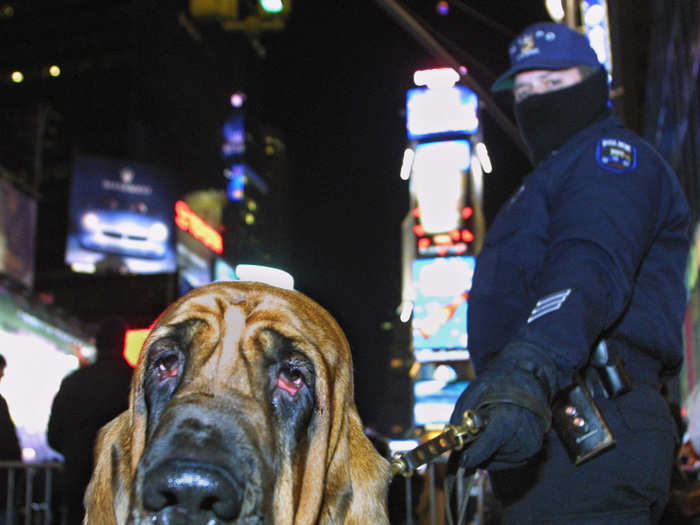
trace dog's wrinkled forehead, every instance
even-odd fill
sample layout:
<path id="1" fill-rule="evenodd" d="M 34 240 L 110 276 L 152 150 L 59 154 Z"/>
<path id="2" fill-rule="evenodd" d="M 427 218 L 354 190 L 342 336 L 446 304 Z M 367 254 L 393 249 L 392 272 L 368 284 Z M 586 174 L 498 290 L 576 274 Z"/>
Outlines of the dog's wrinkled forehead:
<path id="1" fill-rule="evenodd" d="M 154 340 L 169 334 L 176 328 L 185 332 L 183 336 L 208 333 L 210 340 L 218 340 L 222 330 L 232 333 L 262 334 L 265 329 L 271 329 L 304 346 L 320 348 L 331 344 L 335 349 L 333 355 L 336 360 L 350 360 L 348 344 L 342 331 L 333 318 L 325 309 L 303 294 L 258 283 L 242 282 L 218 282 L 195 289 L 171 305 L 159 318 L 149 338 Z"/>

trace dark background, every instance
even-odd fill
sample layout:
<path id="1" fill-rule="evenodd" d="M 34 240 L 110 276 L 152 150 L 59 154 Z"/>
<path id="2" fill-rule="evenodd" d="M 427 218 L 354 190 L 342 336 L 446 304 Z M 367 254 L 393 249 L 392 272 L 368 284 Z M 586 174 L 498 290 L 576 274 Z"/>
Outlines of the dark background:
<path id="1" fill-rule="evenodd" d="M 71 159 L 78 153 L 128 158 L 157 164 L 173 170 L 184 189 L 222 188 L 219 129 L 229 109 L 228 99 L 233 90 L 247 93 L 246 111 L 259 122 L 277 128 L 285 139 L 288 161 L 286 221 L 288 229 L 284 249 L 278 250 L 279 265 L 294 274 L 297 288 L 322 304 L 337 318 L 349 337 L 355 361 L 358 406 L 368 424 L 382 419 L 390 408 L 380 403 L 385 387 L 388 353 L 400 298 L 400 224 L 408 210 L 408 185 L 398 177 L 406 141 L 404 97 L 416 69 L 444 66 L 378 4 L 366 1 L 329 2 L 296 0 L 284 30 L 256 35 L 223 31 L 218 25 L 195 22 L 187 14 L 187 2 L 66 0 L 13 2 L 14 16 L 0 19 L 0 71 L 21 67 L 36 73 L 20 85 L 0 85 L 0 163 L 18 185 L 39 198 L 39 212 L 35 291 L 81 321 L 92 322 L 115 310 L 136 325 L 146 326 L 173 298 L 173 276 L 89 276 L 72 274 L 63 263 Z M 507 46 L 516 33 L 531 23 L 547 19 L 543 1 L 454 1 L 447 17 L 436 14 L 434 1 L 410 0 L 401 3 L 417 15 L 485 90 L 507 66 Z M 485 177 L 485 212 L 489 221 L 529 168 L 527 160 L 489 113 L 489 104 L 496 104 L 510 116 L 510 101 L 501 94 L 482 106 L 483 133 L 495 170 Z M 649 8 L 642 2 L 627 2 L 625 21 L 619 30 L 637 43 L 625 66 L 630 79 L 644 66 L 644 27 L 648 28 Z M 37 114 L 43 110 L 51 113 L 39 171 L 36 166 L 35 142 Z M 42 64 L 60 62 L 64 73 L 56 80 L 41 75 Z M 638 107 L 639 92 L 629 88 L 624 102 Z"/>

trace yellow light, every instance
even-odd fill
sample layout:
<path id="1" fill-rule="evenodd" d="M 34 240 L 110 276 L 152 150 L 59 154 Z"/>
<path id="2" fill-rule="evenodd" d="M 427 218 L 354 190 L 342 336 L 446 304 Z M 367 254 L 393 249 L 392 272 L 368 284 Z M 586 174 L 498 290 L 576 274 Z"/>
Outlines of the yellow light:
<path id="1" fill-rule="evenodd" d="M 251 225 L 254 224 L 255 220 L 255 216 L 251 213 L 246 213 L 244 218 L 245 222 L 247 225 Z"/>
<path id="2" fill-rule="evenodd" d="M 256 211 L 258 207 L 257 203 L 253 200 L 252 199 L 248 201 L 247 204 L 248 209 L 252 212 Z"/>
<path id="3" fill-rule="evenodd" d="M 11 78 L 14 83 L 20 83 L 24 80 L 24 76 L 22 72 L 20 71 L 13 71 L 11 74 Z"/>
<path id="4" fill-rule="evenodd" d="M 54 77 L 58 77 L 61 73 L 61 70 L 59 66 L 55 65 L 51 65 L 48 71 L 50 76 Z"/>
<path id="5" fill-rule="evenodd" d="M 127 330 L 125 336 L 124 351 L 123 355 L 126 361 L 133 367 L 138 363 L 138 358 L 144 342 L 151 330 L 147 328 L 145 329 L 133 329 Z"/>
<path id="6" fill-rule="evenodd" d="M 5 19 L 7 19 L 13 17 L 15 13 L 14 7 L 12 5 L 6 4 L 0 7 L 0 18 Z"/>

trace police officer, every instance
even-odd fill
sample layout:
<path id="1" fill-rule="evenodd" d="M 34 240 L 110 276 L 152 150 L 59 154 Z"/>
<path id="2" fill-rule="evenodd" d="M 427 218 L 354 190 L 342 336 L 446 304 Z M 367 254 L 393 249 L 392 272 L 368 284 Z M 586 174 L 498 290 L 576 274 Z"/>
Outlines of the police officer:
<path id="1" fill-rule="evenodd" d="M 539 23 L 527 28 L 509 47 L 511 68 L 494 83 L 493 91 L 513 90 L 516 120 L 535 167 L 493 221 L 477 261 L 469 309 L 470 348 L 477 377 L 459 397 L 451 421 L 458 424 L 465 410 L 477 410 L 487 423 L 479 438 L 456 457 L 462 468 L 488 468 L 493 488 L 503 507 L 505 523 L 644 524 L 657 521 L 668 495 L 676 436 L 672 417 L 659 391 L 662 375 L 676 372 L 682 360 L 681 326 L 686 302 L 684 273 L 689 244 L 689 209 L 674 172 L 650 146 L 611 115 L 607 75 L 584 35 L 561 24 Z M 582 386 L 597 408 L 570 406 L 567 396 Z M 583 379 L 605 377 L 605 370 L 621 381 L 617 386 Z M 552 410 L 571 421 L 552 430 Z M 594 348 L 603 353 L 602 362 L 591 363 Z M 610 432 L 616 445 L 610 446 Z"/>

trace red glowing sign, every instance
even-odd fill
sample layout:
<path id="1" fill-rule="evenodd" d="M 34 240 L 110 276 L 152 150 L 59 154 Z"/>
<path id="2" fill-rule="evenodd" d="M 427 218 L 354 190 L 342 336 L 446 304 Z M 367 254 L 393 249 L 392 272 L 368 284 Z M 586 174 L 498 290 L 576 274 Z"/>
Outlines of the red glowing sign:
<path id="1" fill-rule="evenodd" d="M 185 202 L 180 200 L 176 202 L 175 207 L 176 216 L 175 221 L 176 225 L 181 229 L 188 232 L 195 238 L 216 253 L 221 254 L 223 251 L 223 239 L 219 232 L 191 210 Z"/>
<path id="2" fill-rule="evenodd" d="M 417 221 L 412 228 L 417 240 L 418 253 L 423 256 L 428 256 L 433 255 L 444 256 L 450 254 L 462 254 L 468 252 L 468 245 L 475 240 L 474 234 L 470 229 L 464 228 L 452 230 L 448 232 L 440 233 L 432 235 L 428 235 L 420 223 L 420 210 L 417 206 L 410 211 Z M 464 221 L 468 220 L 473 217 L 474 211 L 472 207 L 467 206 L 461 209 L 461 216 Z"/>

